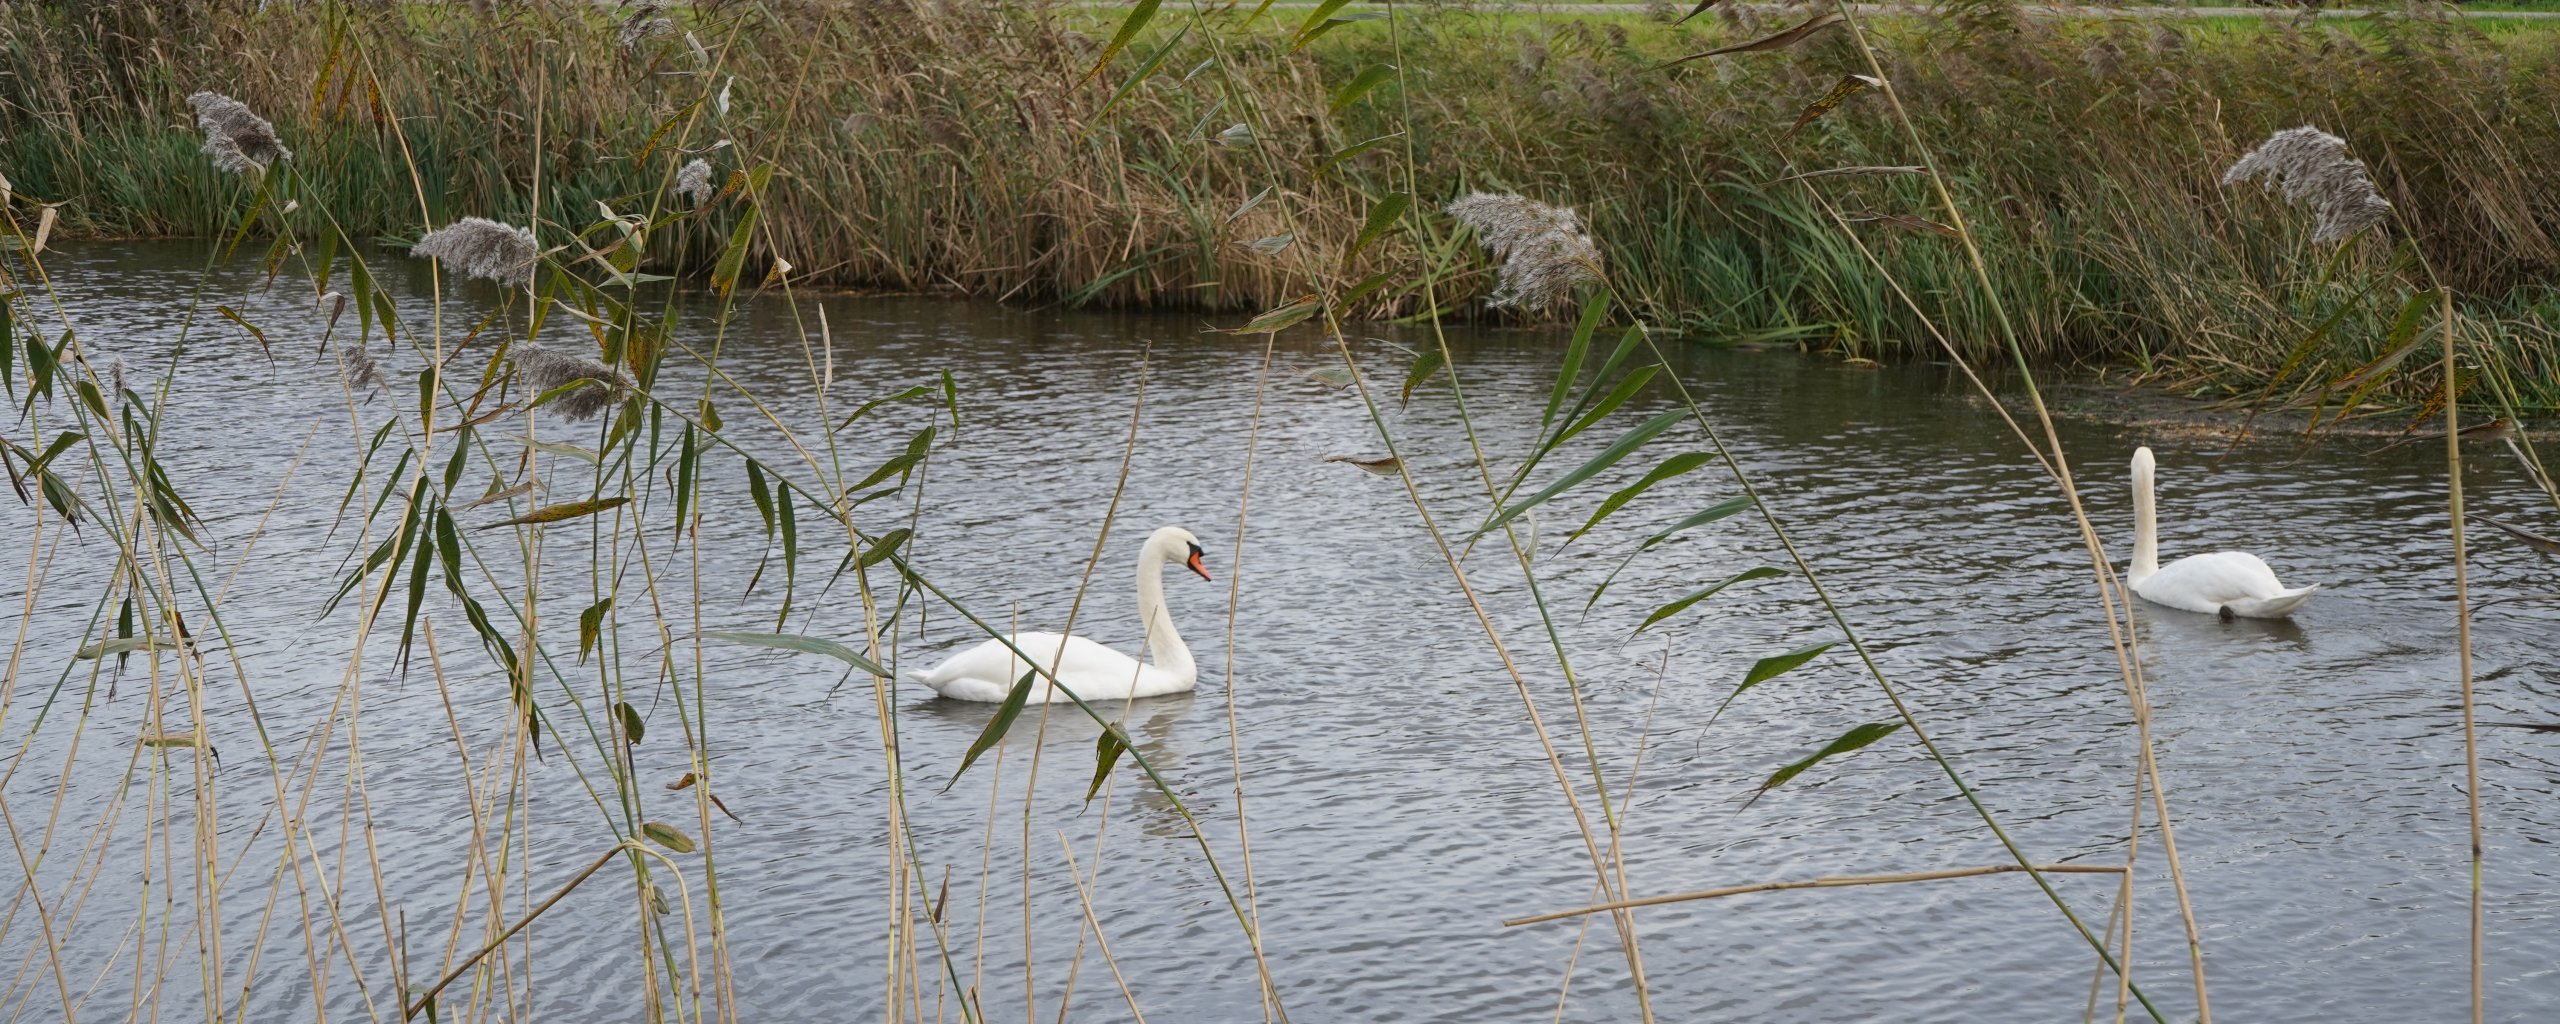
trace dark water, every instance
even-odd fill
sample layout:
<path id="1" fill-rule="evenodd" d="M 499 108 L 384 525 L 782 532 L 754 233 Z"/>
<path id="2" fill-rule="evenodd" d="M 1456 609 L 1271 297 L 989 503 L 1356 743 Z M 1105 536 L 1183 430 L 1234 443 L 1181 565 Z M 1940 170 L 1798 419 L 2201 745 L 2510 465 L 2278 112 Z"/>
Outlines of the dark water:
<path id="1" fill-rule="evenodd" d="M 1240 884 L 1227 709 L 1232 699 L 1266 953 L 1296 1021 L 1549 1020 L 1573 1020 L 1634 1019 L 1625 963 L 1606 925 L 1498 923 L 1590 899 L 1591 865 L 1519 698 L 1398 482 L 1323 458 L 1383 452 L 1360 401 L 1299 372 L 1339 363 L 1311 338 L 1282 338 L 1266 394 L 1240 566 L 1234 550 L 1261 348 L 1183 317 L 1132 319 L 919 300 L 823 298 L 835 343 L 835 411 L 951 370 L 963 419 L 929 469 L 914 550 L 919 568 L 981 612 L 1049 629 L 1062 622 L 1113 495 L 1141 374 L 1147 387 L 1125 494 L 1078 631 L 1126 649 L 1137 641 L 1126 568 L 1147 529 L 1177 523 L 1202 535 L 1219 582 L 1169 580 L 1172 611 L 1205 669 L 1198 693 L 1127 706 L 1128 732 L 1194 810 Z M 2211 469 L 2199 442 L 2079 421 L 2063 433 L 2113 550 L 2131 545 L 2120 467 L 2138 442 L 2161 453 L 2166 556 L 2240 545 L 2325 591 L 2292 623 L 2229 622 L 2145 608 L 2139 615 L 2159 747 L 2222 1020 L 2454 1020 L 2466 1000 L 2466 839 L 2440 454 L 2252 447 Z M 316 978 L 331 1018 L 393 1018 L 384 917 L 401 927 L 417 975 L 485 935 L 457 727 L 476 773 L 507 762 L 507 695 L 447 599 L 428 602 L 448 680 L 397 664 L 383 625 L 351 681 L 352 609 L 319 612 L 357 542 L 331 518 L 387 397 L 349 416 L 299 300 L 255 294 L 248 270 L 217 273 L 210 295 L 268 323 L 274 361 L 233 328 L 200 324 L 169 401 L 165 459 L 209 528 L 202 563 L 234 645 L 214 658 L 202 702 L 214 742 L 223 988 L 255 1020 L 311 1019 Z M 1695 351 L 1681 369 L 1895 684 L 2009 830 L 2037 860 L 2121 863 L 2131 795 L 2132 725 L 2069 512 L 1994 416 L 1938 367 L 1856 370 L 1793 357 Z M 1693 531 L 1637 559 L 1585 618 L 1589 590 L 1650 531 L 1736 492 L 1717 467 L 1676 479 L 1569 547 L 1563 540 L 1633 465 L 1562 498 L 1542 519 L 1538 569 L 1615 795 L 1646 748 L 1627 817 L 1627 872 L 1639 896 L 1790 878 L 1995 864 L 2006 856 L 1904 733 L 1744 805 L 1759 778 L 1891 708 L 1843 649 L 1745 694 L 1710 731 L 1706 719 L 1755 659 L 1834 635 L 1801 579 L 1744 584 L 1630 641 L 1650 608 L 1784 553 L 1747 515 Z M 1155 1021 L 1258 1020 L 1252 962 L 1184 823 L 1125 770 L 1107 800 L 1082 803 L 1097 727 L 1070 713 L 1027 714 L 1013 740 L 942 792 L 990 711 L 903 687 L 895 701 L 919 856 L 950 927 L 958 974 L 997 1021 L 1025 1017 L 1025 916 L 1039 1019 L 1125 1019 L 1129 1008 L 1081 926 L 1058 835 L 1093 872 L 1093 908 L 1138 1004 Z M 152 680 L 73 659 L 114 560 L 100 534 L 55 531 L 2 722 L 11 828 L 61 932 L 60 984 L 25 886 L 0 911 L 0 1015 L 51 1020 L 68 988 L 83 1020 L 203 1017 L 190 774 L 133 755 Z M 882 1020 L 888 917 L 886 779 L 872 699 L 821 659 L 712 646 L 704 727 L 731 822 L 714 831 L 741 1020 Z M 2003 877 L 1682 903 L 1637 913 L 1657 1018 L 1665 1021 L 2066 1020 L 2084 1006 L 2093 957 L 2030 882 Z M 2560 1016 L 2558 736 L 2482 732 L 2492 1019 L 2539 1022 Z M 487 1019 L 632 1020 L 644 998 L 630 872 L 615 866 L 539 922 Z M 202 254 L 182 247 L 75 249 L 52 265 L 93 353 L 144 379 L 165 366 Z M 511 919 L 614 840 L 581 779 L 603 770 L 582 732 L 516 780 L 480 778 L 481 813 L 520 815 L 504 898 Z M 677 619 L 698 582 L 706 627 L 772 629 L 778 568 L 743 595 L 767 547 L 735 461 L 714 467 L 699 574 L 647 551 Z M 1512 466 L 1533 433 L 1562 339 L 1548 331 L 1463 331 L 1450 338 L 1496 466 Z M 2560 612 L 2510 601 L 2476 618 L 2482 718 L 2559 719 Z M 1475 591 L 1520 664 L 1590 810 L 1589 771 L 1555 658 L 1517 567 L 1488 548 L 1467 562 Z M 661 790 L 689 768 L 656 666 L 643 582 L 626 578 L 616 651 L 653 733 L 632 755 L 648 816 L 695 827 L 690 796 Z M 1485 508 L 1447 390 L 1384 411 L 1442 526 L 1461 530 Z M 723 367 L 798 427 L 817 422 L 791 311 L 759 304 L 721 337 Z M 543 634 L 568 682 L 545 679 L 544 707 L 571 724 L 598 677 L 574 663 L 576 611 L 592 600 L 582 533 L 551 531 Z M 2135 979 L 2174 1015 L 2192 1012 L 2183 943 L 2157 842 L 2145 843 L 2138 878 Z M 857 641 L 862 613 L 845 588 L 817 593 L 838 551 L 812 544 L 788 630 Z M 2473 581 L 2482 600 L 2550 594 L 2553 569 L 2493 534 L 2480 538 Z M 2512 464 L 2480 448 L 2470 482 L 2476 507 L 2545 526 Z M 0 502 L 0 608 L 25 605 L 31 512 Z M 845 434 L 849 465 L 874 465 L 929 414 L 902 406 Z M 938 608 L 918 638 L 912 608 L 900 641 L 914 666 L 970 639 Z M 2056 883 L 2093 927 L 2107 919 L 2113 878 L 2073 874 Z M 957 1020 L 926 936 L 921 1016 Z M 1409 359 L 1370 338 L 1354 348 L 1392 383 Z M 444 308 L 457 337 L 494 299 L 467 291 Z M 1645 394 L 1587 448 L 1670 401 Z M 475 535 L 493 563 L 516 562 L 508 532 Z M 676 368 L 660 391 L 695 395 L 703 374 Z M 784 455 L 771 429 L 740 428 L 762 454 Z M 278 790 L 302 851 L 284 858 Z M 679 858 L 701 909 L 700 859 Z M 1228 579 L 1242 580 L 1228 643 Z M 136 973 L 163 980 L 137 1005 Z M 48 437 L 67 412 L 37 407 Z M 454 908 L 477 892 L 459 941 Z"/>

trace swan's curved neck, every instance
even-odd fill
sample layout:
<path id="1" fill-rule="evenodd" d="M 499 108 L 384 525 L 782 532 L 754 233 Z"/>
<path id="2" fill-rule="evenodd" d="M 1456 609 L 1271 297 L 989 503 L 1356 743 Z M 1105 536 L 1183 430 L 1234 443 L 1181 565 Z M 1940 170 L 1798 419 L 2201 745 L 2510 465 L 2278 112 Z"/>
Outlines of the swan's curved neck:
<path id="1" fill-rule="evenodd" d="M 2135 520 L 2135 546 L 2128 572 L 2129 582 L 2136 583 L 2158 571 L 2153 468 L 2148 459 L 2135 462 L 2132 472 L 2132 485 Z"/>
<path id="2" fill-rule="evenodd" d="M 1158 545 L 1150 544 L 1142 552 L 1138 566 L 1136 585 L 1140 615 L 1150 656 L 1155 666 L 1188 681 L 1196 678 L 1197 669 L 1193 656 L 1180 636 L 1166 607 L 1163 592 L 1163 578 L 1168 552 Z"/>

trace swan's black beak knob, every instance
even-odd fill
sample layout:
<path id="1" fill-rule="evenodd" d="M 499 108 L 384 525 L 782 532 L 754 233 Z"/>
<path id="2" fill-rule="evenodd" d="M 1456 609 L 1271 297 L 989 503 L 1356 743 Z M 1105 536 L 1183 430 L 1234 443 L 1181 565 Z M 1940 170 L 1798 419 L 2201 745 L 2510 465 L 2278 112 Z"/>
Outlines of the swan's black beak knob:
<path id="1" fill-rule="evenodd" d="M 1189 552 L 1185 565 L 1205 581 L 1212 579 L 1211 575 L 1206 569 L 1203 563 L 1204 552 L 1197 544 L 1190 545 Z"/>

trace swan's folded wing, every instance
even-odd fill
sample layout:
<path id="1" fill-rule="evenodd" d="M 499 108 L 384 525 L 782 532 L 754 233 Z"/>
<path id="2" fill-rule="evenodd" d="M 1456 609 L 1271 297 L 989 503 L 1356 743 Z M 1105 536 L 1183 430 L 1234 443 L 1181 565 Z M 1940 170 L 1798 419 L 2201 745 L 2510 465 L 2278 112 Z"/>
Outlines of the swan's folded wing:
<path id="1" fill-rule="evenodd" d="M 2164 566 L 2135 587 L 2144 598 L 2178 608 L 2209 613 L 2238 601 L 2275 598 L 2288 593 L 2271 569 L 2259 557 L 2241 552 L 2219 552 L 2186 557 Z"/>

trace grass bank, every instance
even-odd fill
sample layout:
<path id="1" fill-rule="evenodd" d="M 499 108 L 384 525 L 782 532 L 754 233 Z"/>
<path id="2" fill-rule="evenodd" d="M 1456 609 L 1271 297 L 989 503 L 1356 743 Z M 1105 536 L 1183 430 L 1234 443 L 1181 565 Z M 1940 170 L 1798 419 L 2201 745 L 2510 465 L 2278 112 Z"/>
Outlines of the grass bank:
<path id="1" fill-rule="evenodd" d="M 1627 16 L 1557 19 L 1444 10 L 1410 20 L 1400 55 L 1380 21 L 1349 23 L 1293 50 L 1300 14 L 1275 13 L 1224 52 L 1256 89 L 1257 128 L 1205 83 L 1209 46 L 1164 18 L 1090 80 L 1119 12 L 1044 5 L 730 4 L 674 13 L 670 29 L 626 38 L 613 12 L 567 3 L 393 8 L 0 4 L 0 129 L 16 189 L 65 204 L 58 232 L 108 236 L 218 235 L 237 182 L 204 165 L 183 97 L 222 89 L 270 116 L 352 234 L 397 240 L 467 213 L 524 222 L 538 192 L 547 218 L 570 222 L 662 194 L 682 162 L 759 148 L 781 169 L 749 264 L 784 260 L 803 283 L 1124 306 L 1256 311 L 1416 265 L 1448 270 L 1439 294 L 1482 295 L 1492 272 L 1454 233 L 1393 236 L 1346 256 L 1372 201 L 1400 190 L 1403 148 L 1413 147 L 1418 204 L 1439 205 L 1472 188 L 1519 191 L 1581 209 L 1606 254 L 1612 286 L 1642 315 L 1709 341 L 1781 340 L 1857 357 L 1934 353 L 1929 321 L 1977 357 L 2001 335 L 1957 244 L 1940 234 L 1926 178 L 1892 172 L 1785 181 L 1804 171 L 1917 164 L 1872 91 L 1797 129 L 1800 114 L 1864 62 L 1836 28 L 1789 48 L 1660 67 L 1667 60 L 1783 30 L 1792 18 L 1749 8 L 1676 26 Z M 2465 319 L 2529 381 L 2551 377 L 2560 247 L 2560 124 L 2546 115 L 2560 76 L 2560 36 L 2420 17 L 2369 22 L 2034 19 L 1982 7 L 1886 24 L 1887 73 L 1943 161 L 2032 354 L 2052 362 L 2107 361 L 2207 390 L 2250 391 L 2267 384 L 2297 342 L 2331 321 L 2319 358 L 2336 373 L 2389 350 L 2400 304 L 2421 254 L 2460 297 Z M 2338 252 L 2311 245 L 2309 222 L 2254 189 L 2222 187 L 2221 170 L 2271 130 L 2311 122 L 2342 135 L 2372 167 L 2399 218 Z M 664 262 L 709 268 L 735 225 L 717 202 Z M 1416 314 L 1424 289 L 1409 273 L 1356 303 L 1365 316 Z M 737 147 L 682 153 L 664 141 L 713 116 Z M 698 101 L 699 43 L 716 48 L 727 110 Z M 1398 64 L 1409 74 L 1330 108 L 1362 67 Z M 1254 147 L 1277 151 L 1294 180 L 1268 181 Z M 403 167 L 425 176 L 426 211 Z"/>

